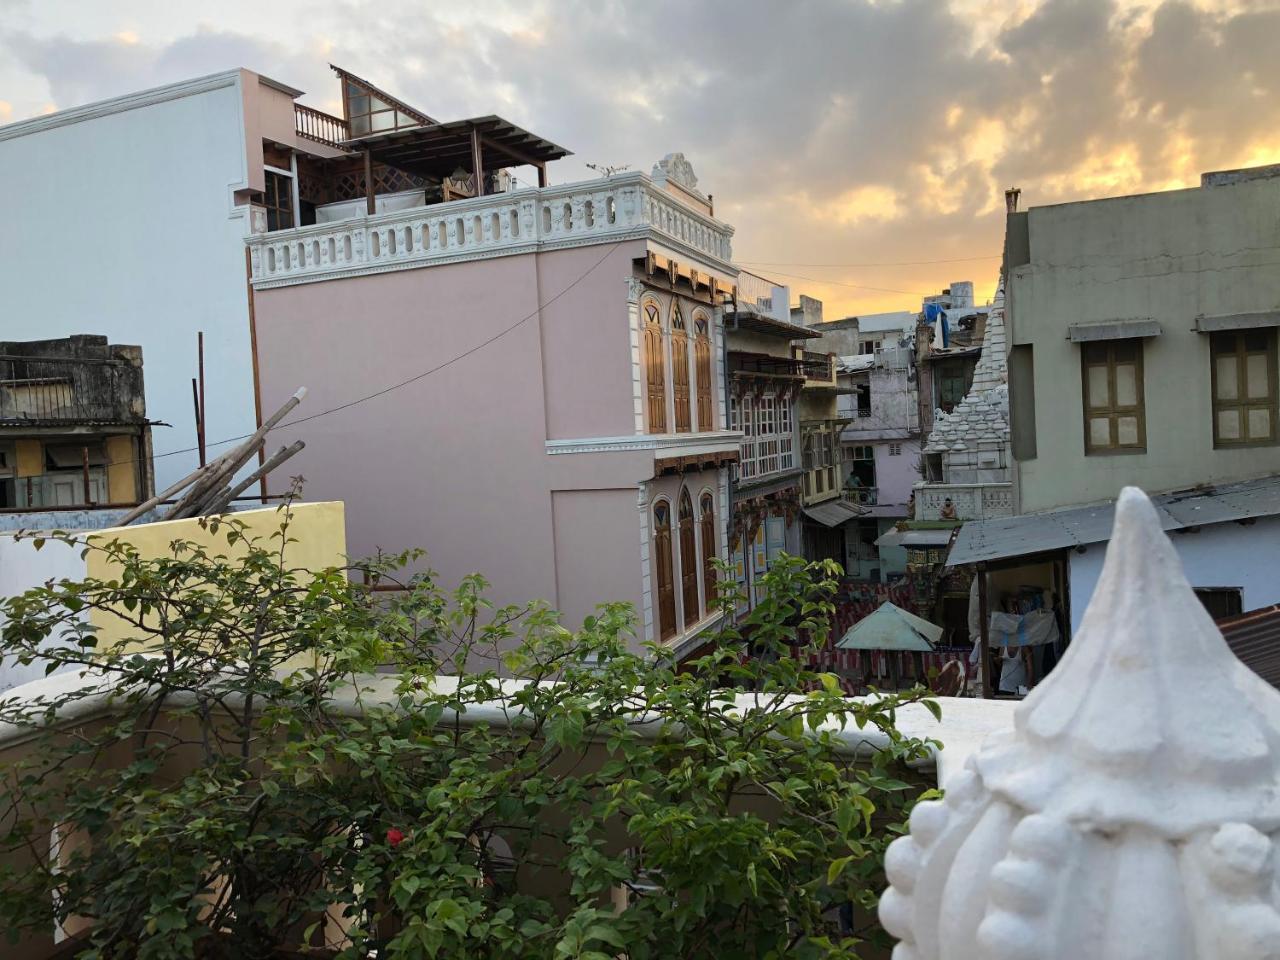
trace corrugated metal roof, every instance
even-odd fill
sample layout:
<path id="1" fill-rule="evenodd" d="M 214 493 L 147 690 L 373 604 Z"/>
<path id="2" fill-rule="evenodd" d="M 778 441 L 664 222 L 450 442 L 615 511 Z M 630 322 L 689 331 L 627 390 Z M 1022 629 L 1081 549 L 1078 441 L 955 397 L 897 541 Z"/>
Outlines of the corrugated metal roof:
<path id="1" fill-rule="evenodd" d="M 1056 511 L 964 523 L 946 562 L 951 566 L 1016 557 L 1050 550 L 1070 548 L 1109 540 L 1114 519 L 1114 501 Z M 1165 531 L 1265 516 L 1280 515 L 1280 474 L 1252 480 L 1170 493 L 1151 497 Z"/>
<path id="2" fill-rule="evenodd" d="M 812 519 L 828 527 L 835 527 L 863 515 L 864 511 L 842 500 L 837 499 L 831 501 L 804 507 L 802 512 Z"/>
<path id="3" fill-rule="evenodd" d="M 950 541 L 955 527 L 934 529 L 910 529 L 904 530 L 892 529 L 881 535 L 875 542 L 875 546 L 932 547 L 946 546 Z"/>
<path id="4" fill-rule="evenodd" d="M 1280 688 L 1280 604 L 1218 620 L 1218 625 L 1232 650 L 1241 661 L 1274 687 Z"/>

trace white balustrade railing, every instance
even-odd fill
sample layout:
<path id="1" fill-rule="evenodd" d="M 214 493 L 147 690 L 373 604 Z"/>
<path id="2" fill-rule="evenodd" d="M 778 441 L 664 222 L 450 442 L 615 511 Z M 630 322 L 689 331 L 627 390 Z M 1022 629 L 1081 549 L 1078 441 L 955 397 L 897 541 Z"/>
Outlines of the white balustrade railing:
<path id="1" fill-rule="evenodd" d="M 248 240 L 253 281 L 257 287 L 316 281 L 366 270 L 377 271 L 626 239 L 650 233 L 730 270 L 732 227 L 689 208 L 653 184 L 644 173 L 628 173 L 597 181 L 511 192 L 418 207 L 343 221 L 252 235 Z"/>
<path id="2" fill-rule="evenodd" d="M 916 486 L 914 490 L 915 500 L 914 520 L 929 521 L 946 519 L 979 520 L 1013 516 L 1014 510 L 1012 483 L 956 484 L 929 483 Z"/>

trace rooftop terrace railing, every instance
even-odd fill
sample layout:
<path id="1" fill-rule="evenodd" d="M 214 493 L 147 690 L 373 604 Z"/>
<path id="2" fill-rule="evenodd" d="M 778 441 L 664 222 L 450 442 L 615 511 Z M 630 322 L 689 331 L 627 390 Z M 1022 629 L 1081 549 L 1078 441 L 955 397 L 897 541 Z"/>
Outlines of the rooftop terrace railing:
<path id="1" fill-rule="evenodd" d="M 609 242 L 655 235 L 673 249 L 732 273 L 730 240 L 733 228 L 687 206 L 657 186 L 643 173 L 631 172 L 595 181 L 482 196 L 256 235 L 249 238 L 253 283 L 260 288 L 319 281 L 345 276 Z"/>

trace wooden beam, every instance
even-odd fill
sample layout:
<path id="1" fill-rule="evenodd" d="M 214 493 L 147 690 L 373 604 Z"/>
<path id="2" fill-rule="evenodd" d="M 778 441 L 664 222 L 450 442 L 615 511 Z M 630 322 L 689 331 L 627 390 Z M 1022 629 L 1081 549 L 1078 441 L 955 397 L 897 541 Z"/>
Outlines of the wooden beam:
<path id="1" fill-rule="evenodd" d="M 472 170 L 474 181 L 474 196 L 478 197 L 484 195 L 484 170 L 482 156 L 482 138 L 478 130 L 473 126 L 470 133 Z"/>
<path id="2" fill-rule="evenodd" d="M 538 184 L 539 188 L 544 188 L 548 186 L 548 182 L 545 163 L 541 163 L 537 165 L 538 175 Z"/>
<path id="3" fill-rule="evenodd" d="M 489 149 L 504 154 L 522 164 L 545 168 L 545 161 L 487 137 L 480 135 L 481 142 Z"/>
<path id="4" fill-rule="evenodd" d="M 366 192 L 367 215 L 373 215 L 376 211 L 376 201 L 373 181 L 372 164 L 372 154 L 367 148 L 364 152 L 364 176 Z"/>
<path id="5" fill-rule="evenodd" d="M 979 577 L 978 588 L 981 651 L 979 662 L 983 699 L 991 699 L 993 695 L 991 671 L 989 638 L 990 626 L 987 571 L 985 564 L 979 564 L 975 576 Z"/>

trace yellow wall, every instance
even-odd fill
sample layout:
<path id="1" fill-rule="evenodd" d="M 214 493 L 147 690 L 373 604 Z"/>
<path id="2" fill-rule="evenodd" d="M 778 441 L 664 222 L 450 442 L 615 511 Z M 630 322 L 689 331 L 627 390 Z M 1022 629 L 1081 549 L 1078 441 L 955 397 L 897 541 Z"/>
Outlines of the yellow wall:
<path id="1" fill-rule="evenodd" d="M 107 436 L 105 443 L 107 466 L 108 499 L 110 503 L 123 504 L 134 503 L 138 501 L 135 465 L 135 453 L 132 436 Z"/>
<path id="2" fill-rule="evenodd" d="M 294 542 L 286 545 L 285 566 L 313 570 L 343 565 L 346 561 L 346 548 L 344 503 L 330 502 L 294 504 L 288 534 Z M 168 555 L 171 542 L 183 540 L 203 545 L 215 556 L 235 557 L 245 552 L 244 544 L 227 545 L 225 526 L 215 533 L 201 527 L 197 518 L 106 529 L 92 538 L 102 541 L 118 540 L 132 544 L 144 558 Z M 246 525 L 246 535 L 266 540 L 278 530 L 284 518 L 280 508 L 272 507 L 235 513 L 233 517 Z M 89 620 L 97 629 L 99 649 L 106 649 L 130 640 L 131 625 L 109 612 L 94 610 Z M 98 551 L 86 556 L 86 575 L 91 578 L 109 579 L 112 574 L 112 564 Z"/>
<path id="3" fill-rule="evenodd" d="M 31 439 L 19 439 L 15 441 L 17 476 L 21 478 L 41 476 L 44 472 L 42 444 L 39 440 Z"/>

